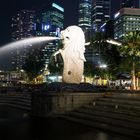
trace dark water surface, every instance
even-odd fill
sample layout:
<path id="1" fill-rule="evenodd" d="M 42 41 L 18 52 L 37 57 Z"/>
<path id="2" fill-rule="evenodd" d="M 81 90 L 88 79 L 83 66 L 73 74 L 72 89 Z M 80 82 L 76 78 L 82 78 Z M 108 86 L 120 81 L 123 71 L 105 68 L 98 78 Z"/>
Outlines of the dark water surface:
<path id="1" fill-rule="evenodd" d="M 103 132 L 103 131 L 91 128 L 85 126 L 62 120 L 55 118 L 48 119 L 44 118 L 38 118 L 28 117 L 26 113 L 26 112 L 6 106 L 0 105 L 0 140 L 132 140 L 134 139 L 130 138 L 109 132 Z"/>

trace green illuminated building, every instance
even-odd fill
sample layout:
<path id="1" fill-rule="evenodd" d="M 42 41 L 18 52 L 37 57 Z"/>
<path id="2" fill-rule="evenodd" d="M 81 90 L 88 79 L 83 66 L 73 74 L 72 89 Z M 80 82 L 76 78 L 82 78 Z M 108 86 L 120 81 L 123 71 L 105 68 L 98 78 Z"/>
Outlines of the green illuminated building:
<path id="1" fill-rule="evenodd" d="M 51 2 L 41 7 L 37 13 L 38 14 L 36 26 L 36 36 L 58 36 L 59 38 L 60 32 L 64 27 L 64 8 L 61 6 L 62 5 L 57 3 Z M 42 49 L 44 56 L 44 58 L 46 62 L 46 68 L 50 60 L 51 55 L 58 49 L 58 41 L 52 41 L 47 43 L 46 43 Z"/>

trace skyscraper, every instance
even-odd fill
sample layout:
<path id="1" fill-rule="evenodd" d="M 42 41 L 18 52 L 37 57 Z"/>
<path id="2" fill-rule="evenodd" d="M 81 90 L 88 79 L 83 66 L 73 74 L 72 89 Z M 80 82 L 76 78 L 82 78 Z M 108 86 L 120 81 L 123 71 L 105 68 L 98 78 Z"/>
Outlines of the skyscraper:
<path id="1" fill-rule="evenodd" d="M 38 21 L 39 21 L 37 24 L 39 23 L 40 24 L 36 26 L 40 26 L 40 28 L 37 28 L 41 31 L 37 31 L 37 37 L 38 35 L 45 36 L 43 35 L 48 36 L 59 36 L 60 34 L 60 30 L 62 30 L 64 25 L 63 26 L 64 22 L 64 9 L 60 4 L 51 2 L 52 3 L 49 3 L 43 7 L 42 8 L 39 12 L 40 17 L 39 17 Z M 42 50 L 44 54 L 44 58 L 46 62 L 46 67 L 49 62 L 51 56 L 53 52 L 55 52 L 58 48 L 58 41 L 55 41 L 47 43 L 46 44 Z"/>
<path id="2" fill-rule="evenodd" d="M 92 29 L 95 31 L 99 31 L 99 30 L 101 26 L 102 25 L 110 19 L 110 14 L 111 4 L 110 0 L 92 0 L 92 20 L 91 18 L 92 25 Z"/>
<path id="3" fill-rule="evenodd" d="M 12 17 L 12 25 L 11 23 L 12 31 L 12 40 L 19 40 L 25 38 L 30 37 L 35 35 L 35 11 L 33 10 L 19 10 L 21 11 L 17 12 L 17 14 Z"/>
<path id="4" fill-rule="evenodd" d="M 15 41 L 30 37 L 34 36 L 35 34 L 35 11 L 33 10 L 20 10 L 17 14 L 12 17 L 12 25 L 11 23 L 12 30 L 12 40 Z M 13 70 L 18 70 L 22 69 L 22 66 L 26 57 L 27 51 L 26 53 L 26 48 L 29 47 L 29 44 L 27 45 L 28 44 L 24 45 L 24 48 L 21 52 L 21 50 L 17 48 L 15 52 L 14 50 L 12 53 L 12 62 Z"/>
<path id="5" fill-rule="evenodd" d="M 136 31 L 136 30 L 140 31 L 140 9 L 138 8 L 124 8 L 120 9 L 115 15 L 114 18 L 115 22 L 114 27 L 114 38 L 116 39 L 120 39 L 127 33 L 132 31 Z"/>
<path id="6" fill-rule="evenodd" d="M 78 26 L 82 28 L 83 30 L 83 31 L 87 32 L 85 31 L 91 29 L 91 0 L 79 0 L 79 15 L 78 22 Z"/>
<path id="7" fill-rule="evenodd" d="M 47 35 L 56 36 L 56 31 L 59 29 L 57 28 L 62 29 L 63 29 L 64 19 L 64 8 L 59 5 L 60 4 L 55 3 L 51 3 L 47 5 L 42 8 L 41 13 L 41 29 L 44 35 Z"/>

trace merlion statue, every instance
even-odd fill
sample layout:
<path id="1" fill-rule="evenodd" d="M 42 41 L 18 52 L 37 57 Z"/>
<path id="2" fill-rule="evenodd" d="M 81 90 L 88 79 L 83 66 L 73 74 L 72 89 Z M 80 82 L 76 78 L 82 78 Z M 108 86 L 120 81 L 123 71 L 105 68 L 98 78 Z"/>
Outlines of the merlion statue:
<path id="1" fill-rule="evenodd" d="M 83 74 L 84 66 L 84 61 L 86 61 L 84 56 L 85 48 L 85 38 L 84 33 L 80 27 L 76 26 L 70 26 L 63 30 L 61 32 L 61 37 L 63 45 L 63 48 L 58 50 L 55 54 L 55 55 L 59 53 L 60 53 L 63 59 L 63 61 L 64 65 L 62 78 L 63 82 L 68 83 L 75 83 L 79 84 L 81 82 Z"/>

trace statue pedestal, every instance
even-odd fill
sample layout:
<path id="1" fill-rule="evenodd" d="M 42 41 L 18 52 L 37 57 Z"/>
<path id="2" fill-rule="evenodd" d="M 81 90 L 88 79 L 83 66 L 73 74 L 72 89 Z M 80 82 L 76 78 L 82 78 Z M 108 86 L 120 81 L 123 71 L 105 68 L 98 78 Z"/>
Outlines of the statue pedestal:
<path id="1" fill-rule="evenodd" d="M 39 93 L 34 93 L 32 96 L 32 115 L 38 117 L 44 117 L 55 116 L 59 114 L 63 114 L 67 112 L 67 111 L 71 111 L 76 109 L 84 105 L 91 103 L 96 99 L 104 95 L 104 93 L 93 93 L 79 92 L 71 93 L 63 92 L 63 94 L 61 93 L 43 93 L 45 94 Z"/>

